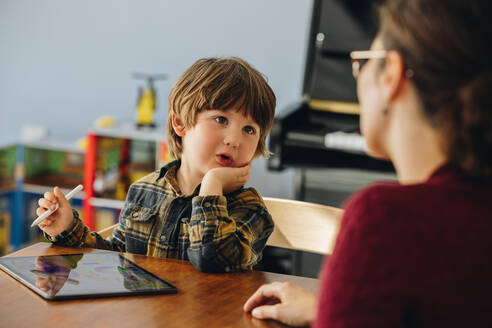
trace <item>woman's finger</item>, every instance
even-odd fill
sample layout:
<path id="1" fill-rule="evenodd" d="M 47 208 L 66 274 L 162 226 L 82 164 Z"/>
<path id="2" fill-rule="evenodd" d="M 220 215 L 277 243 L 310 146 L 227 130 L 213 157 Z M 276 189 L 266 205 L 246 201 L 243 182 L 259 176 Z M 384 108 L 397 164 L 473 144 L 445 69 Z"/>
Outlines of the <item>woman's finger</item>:
<path id="1" fill-rule="evenodd" d="M 279 318 L 282 318 L 281 313 L 282 307 L 282 303 L 277 303 L 279 304 L 271 305 L 265 305 L 254 308 L 251 312 L 252 316 L 259 319 L 270 319 L 279 320 Z"/>
<path id="2" fill-rule="evenodd" d="M 280 300 L 279 294 L 280 296 L 279 285 L 276 283 L 266 284 L 261 286 L 246 302 L 243 307 L 245 312 L 249 312 L 259 305 L 263 305 L 267 302 L 271 302 L 271 299 L 276 299 Z"/>

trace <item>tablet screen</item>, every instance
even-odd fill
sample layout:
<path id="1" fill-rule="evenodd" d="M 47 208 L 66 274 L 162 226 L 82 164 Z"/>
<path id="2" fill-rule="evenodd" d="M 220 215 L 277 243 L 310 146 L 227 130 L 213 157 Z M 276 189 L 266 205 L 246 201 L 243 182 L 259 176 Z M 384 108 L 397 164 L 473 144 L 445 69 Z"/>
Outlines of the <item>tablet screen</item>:
<path id="1" fill-rule="evenodd" d="M 11 257 L 0 258 L 0 268 L 5 271 L 43 297 L 51 300 L 77 298 L 135 295 L 169 293 L 176 293 L 177 289 L 172 285 L 142 268 L 115 252 L 92 252 L 83 254 L 53 255 L 45 256 Z"/>

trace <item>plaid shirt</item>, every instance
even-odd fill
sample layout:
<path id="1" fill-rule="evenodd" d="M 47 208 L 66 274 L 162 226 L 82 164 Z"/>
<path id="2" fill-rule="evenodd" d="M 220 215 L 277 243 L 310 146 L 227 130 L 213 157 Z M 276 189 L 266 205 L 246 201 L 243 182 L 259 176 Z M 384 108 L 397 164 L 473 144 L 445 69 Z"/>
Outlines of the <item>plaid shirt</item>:
<path id="1" fill-rule="evenodd" d="M 141 179 L 130 186 L 125 203 L 120 215 L 119 224 L 113 232 L 112 236 L 105 240 L 95 232 L 91 232 L 82 222 L 77 212 L 74 210 L 74 222 L 67 230 L 54 237 L 46 236 L 49 240 L 58 245 L 96 248 L 123 251 L 151 256 L 190 260 L 198 270 L 206 272 L 231 272 L 241 270 L 250 270 L 260 259 L 267 240 L 273 229 L 273 221 L 265 206 L 259 193 L 253 188 L 243 188 L 223 196 L 216 195 L 198 196 L 200 186 L 197 187 L 192 195 L 182 195 L 176 177 L 180 162 L 174 161 Z"/>

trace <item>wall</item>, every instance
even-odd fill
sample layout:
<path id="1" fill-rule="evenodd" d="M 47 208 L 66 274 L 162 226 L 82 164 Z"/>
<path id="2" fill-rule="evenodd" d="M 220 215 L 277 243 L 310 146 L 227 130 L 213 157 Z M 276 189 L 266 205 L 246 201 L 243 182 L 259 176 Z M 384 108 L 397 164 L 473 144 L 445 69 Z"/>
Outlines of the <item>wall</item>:
<path id="1" fill-rule="evenodd" d="M 0 144 L 20 139 L 20 130 L 24 124 L 33 124 L 47 127 L 51 136 L 73 139 L 83 137 L 96 119 L 103 115 L 112 115 L 120 121 L 134 121 L 138 82 L 131 78 L 131 72 L 166 73 L 169 78 L 156 84 L 160 98 L 156 120 L 163 125 L 165 121 L 167 97 L 172 86 L 180 74 L 198 58 L 209 56 L 235 55 L 244 58 L 266 75 L 278 98 L 278 111 L 299 98 L 301 94 L 306 45 L 312 6 L 312 0 L 250 0 L 246 1 L 214 0 L 165 1 L 145 0 L 70 1 L 66 0 L 0 0 L 0 132 Z M 274 173 L 266 171 L 266 161 L 260 160 L 253 165 L 251 182 L 266 196 L 293 198 L 294 172 Z"/>

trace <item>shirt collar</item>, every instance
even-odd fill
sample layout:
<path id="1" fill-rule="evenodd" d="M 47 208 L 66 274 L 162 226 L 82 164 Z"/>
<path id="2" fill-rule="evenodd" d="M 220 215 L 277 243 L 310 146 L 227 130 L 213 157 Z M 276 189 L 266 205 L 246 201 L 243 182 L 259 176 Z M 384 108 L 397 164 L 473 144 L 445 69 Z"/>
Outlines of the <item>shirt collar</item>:
<path id="1" fill-rule="evenodd" d="M 162 179 L 163 177 L 166 181 L 174 191 L 176 195 L 182 195 L 182 192 L 179 186 L 177 179 L 177 172 L 181 165 L 181 161 L 182 160 L 178 159 L 169 163 L 168 163 L 160 169 L 159 175 L 156 179 L 156 181 Z M 191 196 L 195 196 L 199 194 L 201 183 L 195 189 Z"/>
<path id="2" fill-rule="evenodd" d="M 168 163 L 162 167 L 161 166 L 160 172 L 156 180 L 157 181 L 164 177 L 167 173 L 170 170 L 174 168 L 175 168 L 174 171 L 177 172 L 177 170 L 180 166 L 181 165 L 181 161 L 182 160 L 178 159 Z M 176 176 L 176 173 L 174 173 L 174 176 Z"/>
<path id="3" fill-rule="evenodd" d="M 160 172 L 157 178 L 156 177 L 156 182 L 160 180 L 160 179 L 164 179 L 165 183 L 167 183 L 174 192 L 177 195 L 181 195 L 181 191 L 177 180 L 177 172 L 181 164 L 181 163 L 180 159 L 168 163 L 160 169 Z"/>

